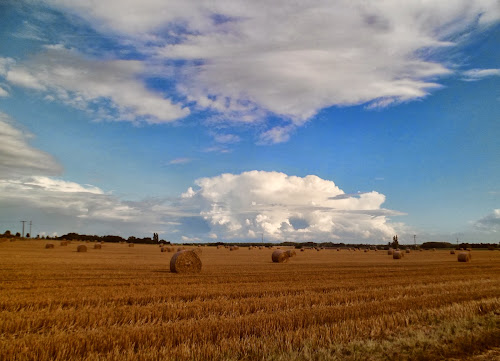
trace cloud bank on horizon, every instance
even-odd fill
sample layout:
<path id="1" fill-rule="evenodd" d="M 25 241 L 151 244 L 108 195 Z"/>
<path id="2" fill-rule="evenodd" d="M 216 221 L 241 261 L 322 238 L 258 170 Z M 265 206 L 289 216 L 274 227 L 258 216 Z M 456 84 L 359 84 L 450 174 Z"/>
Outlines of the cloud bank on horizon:
<path id="1" fill-rule="evenodd" d="M 463 64 L 456 64 L 442 53 L 459 43 L 470 32 L 496 24 L 500 18 L 500 7 L 497 0 L 431 2 L 407 1 L 403 6 L 397 1 L 367 3 L 363 1 L 254 2 L 240 1 L 212 1 L 208 3 L 196 1 L 129 1 L 126 6 L 116 0 L 99 2 L 55 0 L 33 2 L 40 5 L 40 13 L 47 6 L 69 16 L 77 16 L 103 37 L 116 38 L 117 51 L 108 50 L 101 58 L 80 43 L 78 50 L 65 36 L 53 40 L 59 44 L 49 43 L 29 59 L 0 59 L 0 74 L 8 84 L 43 93 L 48 100 L 56 100 L 77 108 L 93 111 L 97 119 L 119 120 L 153 123 L 181 120 L 193 112 L 210 111 L 216 122 L 230 124 L 261 124 L 262 130 L 257 140 L 258 145 L 287 142 L 294 131 L 326 107 L 364 104 L 368 107 L 385 107 L 391 104 L 421 99 L 440 87 L 440 78 L 462 71 Z M 166 93 L 145 87 L 145 81 L 156 76 L 174 84 Z M 464 78 L 470 80 L 498 74 L 498 69 L 465 69 Z M 28 23 L 24 36 L 32 37 L 35 30 L 39 39 L 44 31 Z M 136 56 L 123 58 L 120 46 L 133 47 Z M 265 122 L 271 115 L 280 118 L 279 124 Z M 8 90 L 1 88 L 0 96 L 7 96 Z"/>

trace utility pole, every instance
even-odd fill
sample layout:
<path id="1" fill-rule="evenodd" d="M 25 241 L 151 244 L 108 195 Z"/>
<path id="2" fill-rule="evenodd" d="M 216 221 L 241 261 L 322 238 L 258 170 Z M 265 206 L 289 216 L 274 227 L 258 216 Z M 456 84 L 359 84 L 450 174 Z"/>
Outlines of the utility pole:
<path id="1" fill-rule="evenodd" d="M 263 239 L 264 233 L 262 233 L 261 236 L 262 236 L 261 241 L 262 244 L 264 241 L 264 237 Z"/>
<path id="2" fill-rule="evenodd" d="M 412 236 L 414 237 L 414 244 L 416 250 L 416 235 Z"/>
<path id="3" fill-rule="evenodd" d="M 25 223 L 28 222 L 24 220 L 19 222 L 23 223 L 22 224 L 22 238 L 24 238 L 24 231 Z"/>
<path id="4" fill-rule="evenodd" d="M 29 232 L 31 239 L 32 237 L 32 221 L 30 220 L 29 224 L 30 228 L 30 232 Z"/>

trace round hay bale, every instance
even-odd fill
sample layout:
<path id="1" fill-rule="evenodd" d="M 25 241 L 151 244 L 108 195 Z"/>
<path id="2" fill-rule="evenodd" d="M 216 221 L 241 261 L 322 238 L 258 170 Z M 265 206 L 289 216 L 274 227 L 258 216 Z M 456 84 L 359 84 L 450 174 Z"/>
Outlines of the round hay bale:
<path id="1" fill-rule="evenodd" d="M 160 250 L 162 253 L 167 251 L 165 247 L 161 247 Z"/>
<path id="2" fill-rule="evenodd" d="M 221 245 L 217 245 L 217 249 L 223 248 L 223 246 Z"/>
<path id="3" fill-rule="evenodd" d="M 280 250 L 275 250 L 272 254 L 272 261 L 275 263 L 283 263 L 288 261 L 289 257 L 289 256 L 286 251 Z"/>
<path id="4" fill-rule="evenodd" d="M 102 247 L 102 245 L 100 244 L 94 244 L 94 247 L 92 248 L 97 249 L 101 249 Z"/>
<path id="5" fill-rule="evenodd" d="M 405 251 L 406 253 L 410 253 L 410 249 L 408 247 Z"/>
<path id="6" fill-rule="evenodd" d="M 287 250 L 286 253 L 288 254 L 289 258 L 296 256 L 296 251 L 294 250 Z"/>
<path id="7" fill-rule="evenodd" d="M 365 253 L 369 251 L 368 249 L 364 249 L 364 251 Z"/>
<path id="8" fill-rule="evenodd" d="M 68 245 L 68 241 L 61 241 L 60 244 L 60 246 L 67 246 Z"/>
<path id="9" fill-rule="evenodd" d="M 404 257 L 404 253 L 401 251 L 394 251 L 393 254 L 393 259 L 402 259 Z"/>
<path id="10" fill-rule="evenodd" d="M 450 253 L 450 254 L 454 255 L 452 254 L 455 254 L 455 250 L 451 250 Z"/>
<path id="11" fill-rule="evenodd" d="M 183 250 L 187 250 L 186 249 L 185 247 L 178 247 L 177 252 L 179 252 Z"/>
<path id="12" fill-rule="evenodd" d="M 467 248 L 466 250 L 470 252 L 472 251 L 472 248 Z"/>
<path id="13" fill-rule="evenodd" d="M 459 262 L 469 262 L 471 261 L 471 257 L 469 252 L 463 252 L 459 253 L 457 258 Z"/>
<path id="14" fill-rule="evenodd" d="M 87 247 L 84 245 L 79 245 L 77 248 L 77 252 L 87 252 Z"/>
<path id="15" fill-rule="evenodd" d="M 129 243 L 128 246 L 129 247 L 134 247 L 134 244 L 133 243 Z"/>
<path id="16" fill-rule="evenodd" d="M 340 248 L 337 248 L 338 253 L 340 250 Z"/>
<path id="17" fill-rule="evenodd" d="M 167 247 L 167 252 L 171 253 L 169 252 L 175 252 L 175 248 L 173 247 Z"/>
<path id="18" fill-rule="evenodd" d="M 394 251 L 395 250 L 389 249 L 387 254 L 389 255 L 393 255 Z"/>
<path id="19" fill-rule="evenodd" d="M 303 248 L 300 249 L 301 252 L 305 252 L 305 249 Z"/>
<path id="20" fill-rule="evenodd" d="M 54 244 L 49 243 L 45 245 L 45 248 L 48 249 L 54 248 Z"/>
<path id="21" fill-rule="evenodd" d="M 234 251 L 239 249 L 239 246 L 230 246 L 229 249 L 230 251 Z"/>
<path id="22" fill-rule="evenodd" d="M 174 254 L 170 262 L 170 271 L 176 273 L 197 273 L 201 272 L 202 264 L 200 259 L 198 255 L 194 251 L 188 250 L 181 250 Z"/>

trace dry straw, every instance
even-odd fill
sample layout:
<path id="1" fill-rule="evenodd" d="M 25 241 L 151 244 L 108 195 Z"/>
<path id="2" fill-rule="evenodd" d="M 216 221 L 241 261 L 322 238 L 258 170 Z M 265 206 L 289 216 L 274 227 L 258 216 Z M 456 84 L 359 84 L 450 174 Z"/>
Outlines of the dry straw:
<path id="1" fill-rule="evenodd" d="M 202 249 L 198 247 L 193 250 L 197 255 L 201 255 L 202 253 Z"/>
<path id="2" fill-rule="evenodd" d="M 87 247 L 84 245 L 79 245 L 77 248 L 77 252 L 87 252 Z"/>
<path id="3" fill-rule="evenodd" d="M 178 247 L 177 252 L 179 252 L 186 249 L 185 247 Z"/>
<path id="4" fill-rule="evenodd" d="M 54 244 L 49 243 L 45 245 L 45 248 L 48 249 L 54 248 Z"/>
<path id="5" fill-rule="evenodd" d="M 458 254 L 458 261 L 461 262 L 470 262 L 471 260 L 471 256 L 469 252 L 462 252 Z"/>
<path id="6" fill-rule="evenodd" d="M 289 257 L 288 253 L 282 250 L 275 250 L 272 254 L 272 261 L 276 263 L 282 263 L 287 262 L 290 257 Z"/>
<path id="7" fill-rule="evenodd" d="M 101 249 L 102 247 L 102 245 L 100 244 L 94 244 L 94 249 Z"/>
<path id="8" fill-rule="evenodd" d="M 393 254 L 393 259 L 402 259 L 404 257 L 404 253 L 401 251 L 394 251 Z"/>
<path id="9" fill-rule="evenodd" d="M 202 264 L 200 259 L 198 255 L 194 251 L 188 250 L 182 250 L 174 254 L 170 262 L 170 268 L 171 272 L 178 273 L 197 273 L 201 272 Z"/>

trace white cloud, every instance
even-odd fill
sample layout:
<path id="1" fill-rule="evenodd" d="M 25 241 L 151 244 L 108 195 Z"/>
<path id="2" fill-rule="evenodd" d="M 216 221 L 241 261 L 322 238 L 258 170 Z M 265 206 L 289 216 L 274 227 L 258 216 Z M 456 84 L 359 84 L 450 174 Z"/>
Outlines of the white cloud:
<path id="1" fill-rule="evenodd" d="M 14 63 L 10 61 L 4 61 L 3 70 L 7 81 L 14 85 L 46 93 L 46 99 L 56 99 L 76 108 L 92 111 L 96 117 L 111 120 L 144 121 L 151 123 L 169 122 L 183 117 L 189 114 L 189 108 L 178 105 L 156 93 L 146 89 L 142 82 L 141 77 L 147 70 L 142 62 L 129 60 L 100 60 L 87 58 L 75 51 L 65 49 L 59 46 L 50 46 L 43 52 L 22 63 Z"/>
<path id="2" fill-rule="evenodd" d="M 193 209 L 197 208 L 210 227 L 210 233 L 217 234 L 220 239 L 253 239 L 264 233 L 267 239 L 276 240 L 330 240 L 334 239 L 351 240 L 367 240 L 384 241 L 396 233 L 394 228 L 388 221 L 388 216 L 401 215 L 401 213 L 380 208 L 385 200 L 385 196 L 374 191 L 344 197 L 344 192 L 336 186 L 334 182 L 311 175 L 304 177 L 289 176 L 283 173 L 258 171 L 250 171 L 238 175 L 225 174 L 215 177 L 198 179 L 196 183 L 199 189 L 195 191 L 191 187 L 183 196 L 183 204 L 188 205 Z"/>
<path id="3" fill-rule="evenodd" d="M 9 96 L 9 92 L 3 88 L 1 86 L 0 89 L 0 97 L 5 97 Z"/>
<path id="4" fill-rule="evenodd" d="M 232 144 L 237 143 L 241 141 L 241 139 L 238 135 L 232 134 L 213 134 L 214 140 L 218 143 L 228 144 Z"/>
<path id="5" fill-rule="evenodd" d="M 370 107 L 383 107 L 396 103 L 422 98 L 438 87 L 438 77 L 451 74 L 452 65 L 447 59 L 431 60 L 434 50 L 455 45 L 452 40 L 478 26 L 483 27 L 499 22 L 500 12 L 497 0 L 455 0 L 440 2 L 410 0 L 403 3 L 396 1 L 372 2 L 350 0 L 293 2 L 287 1 L 259 2 L 215 0 L 209 3 L 190 0 L 155 0 L 127 1 L 126 7 L 120 0 L 112 0 L 90 3 L 84 0 L 49 0 L 49 4 L 82 17 L 100 31 L 122 36 L 146 54 L 165 60 L 183 60 L 177 81 L 177 90 L 199 109 L 210 109 L 223 115 L 233 122 L 257 122 L 271 113 L 286 118 L 286 123 L 267 130 L 260 138 L 260 143 L 274 143 L 286 141 L 291 133 L 284 131 L 291 120 L 298 127 L 325 107 L 366 104 Z"/>
<path id="6" fill-rule="evenodd" d="M 291 134 L 295 129 L 297 127 L 288 125 L 289 126 L 278 126 L 270 129 L 262 133 L 260 136 L 259 144 L 274 144 L 287 142 L 290 138 Z"/>
<path id="7" fill-rule="evenodd" d="M 473 69 L 463 72 L 464 77 L 465 76 L 464 80 L 473 81 L 479 80 L 485 78 L 485 77 L 496 76 L 500 76 L 500 69 Z"/>
<path id="8" fill-rule="evenodd" d="M 500 209 L 494 209 L 493 212 L 484 217 L 474 223 L 475 228 L 484 231 L 494 233 L 500 232 Z"/>
<path id="9" fill-rule="evenodd" d="M 59 174 L 63 169 L 54 158 L 48 154 L 29 145 L 28 140 L 34 136 L 29 133 L 21 130 L 14 126 L 14 121 L 7 115 L 0 112 L 0 179 L 12 179 L 20 176 L 36 174 L 41 174 L 52 175 Z"/>
<path id="10" fill-rule="evenodd" d="M 194 160 L 191 158 L 183 157 L 181 158 L 177 158 L 173 159 L 168 162 L 169 165 L 186 164 L 191 162 Z"/>

